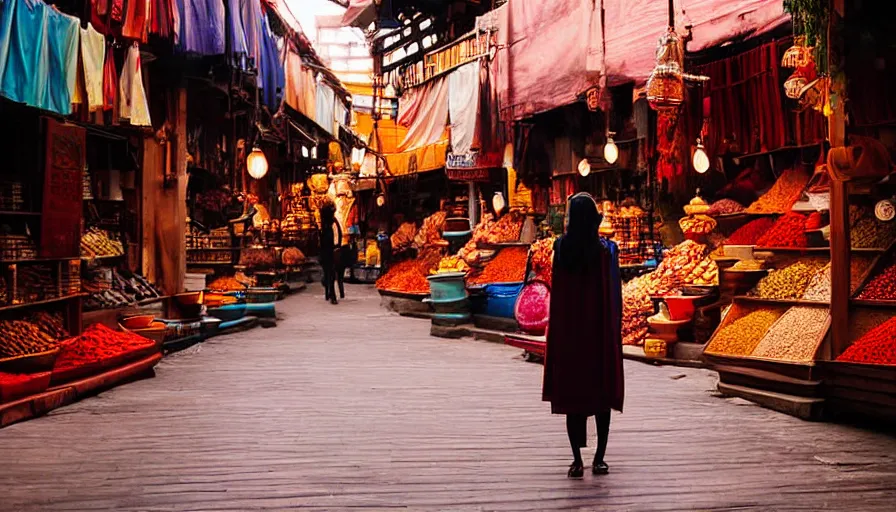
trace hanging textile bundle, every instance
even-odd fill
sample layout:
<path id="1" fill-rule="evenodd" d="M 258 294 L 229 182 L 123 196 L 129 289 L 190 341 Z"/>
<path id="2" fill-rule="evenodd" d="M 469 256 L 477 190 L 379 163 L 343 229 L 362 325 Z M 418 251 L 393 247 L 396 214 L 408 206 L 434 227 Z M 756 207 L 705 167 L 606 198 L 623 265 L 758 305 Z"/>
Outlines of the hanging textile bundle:
<path id="1" fill-rule="evenodd" d="M 794 69 L 805 67 L 810 65 L 814 60 L 813 52 L 814 48 L 806 45 L 806 36 L 798 36 L 794 38 L 794 44 L 787 50 L 782 58 L 781 67 L 785 68 Z"/>
<path id="2" fill-rule="evenodd" d="M 684 79 L 682 71 L 682 51 L 680 38 L 671 26 L 667 33 L 660 39 L 657 51 L 657 63 L 647 82 L 647 98 L 651 107 L 656 110 L 675 110 L 684 102 Z"/>

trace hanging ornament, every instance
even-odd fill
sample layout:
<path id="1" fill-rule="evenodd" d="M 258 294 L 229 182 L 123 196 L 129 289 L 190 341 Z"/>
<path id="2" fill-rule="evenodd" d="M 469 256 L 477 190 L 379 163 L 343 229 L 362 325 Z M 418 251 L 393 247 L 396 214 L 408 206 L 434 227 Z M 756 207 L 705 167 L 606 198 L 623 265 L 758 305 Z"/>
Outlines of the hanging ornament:
<path id="1" fill-rule="evenodd" d="M 785 81 L 784 86 L 785 94 L 788 98 L 795 99 L 800 99 L 800 94 L 803 89 L 809 82 L 802 72 L 798 69 Z"/>
<path id="2" fill-rule="evenodd" d="M 696 147 L 692 159 L 693 166 L 696 172 L 701 174 L 706 173 L 710 166 L 709 158 L 702 143 L 702 140 L 698 138 Z"/>
<path id="3" fill-rule="evenodd" d="M 250 153 L 247 158 L 247 169 L 250 176 L 255 179 L 261 179 L 267 174 L 268 168 L 268 163 L 262 150 L 256 146 Z"/>
<path id="4" fill-rule="evenodd" d="M 787 50 L 782 58 L 781 65 L 782 68 L 796 69 L 808 66 L 814 62 L 814 48 L 806 45 L 806 36 L 798 36 L 794 38 L 794 44 Z"/>
<path id="5" fill-rule="evenodd" d="M 651 107 L 658 111 L 677 109 L 684 102 L 684 85 L 682 49 L 680 39 L 673 27 L 669 27 L 667 33 L 660 39 L 657 51 L 657 62 L 647 82 L 647 98 Z"/>
<path id="6" fill-rule="evenodd" d="M 604 147 L 604 157 L 607 163 L 611 164 L 615 164 L 618 158 L 618 148 L 615 143 L 612 137 L 612 134 L 608 134 L 607 141 Z"/>

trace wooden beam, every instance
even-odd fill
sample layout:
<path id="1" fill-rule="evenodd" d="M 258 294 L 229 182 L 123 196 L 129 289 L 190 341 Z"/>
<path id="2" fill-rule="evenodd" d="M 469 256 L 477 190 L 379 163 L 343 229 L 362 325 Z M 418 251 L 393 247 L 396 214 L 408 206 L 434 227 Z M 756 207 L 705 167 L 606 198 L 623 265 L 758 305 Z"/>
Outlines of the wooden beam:
<path id="1" fill-rule="evenodd" d="M 830 219 L 831 233 L 831 311 L 831 345 L 822 356 L 833 360 L 849 346 L 850 249 L 851 245 L 849 227 L 848 184 L 844 181 L 833 179 L 831 189 Z M 828 28 L 829 69 L 844 69 L 843 56 L 844 42 L 836 29 L 845 17 L 845 0 L 832 0 Z M 832 148 L 846 145 L 846 115 L 842 93 L 833 108 L 829 121 L 828 137 Z M 833 77 L 831 87 L 833 91 L 846 92 L 846 80 L 842 73 Z"/>

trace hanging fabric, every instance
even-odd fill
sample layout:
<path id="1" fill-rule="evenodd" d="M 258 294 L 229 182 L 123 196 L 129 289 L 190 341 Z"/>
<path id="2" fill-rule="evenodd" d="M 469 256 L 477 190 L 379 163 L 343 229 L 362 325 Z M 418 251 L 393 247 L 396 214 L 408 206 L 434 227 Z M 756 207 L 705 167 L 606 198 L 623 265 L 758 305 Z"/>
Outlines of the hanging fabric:
<path id="1" fill-rule="evenodd" d="M 334 129 L 335 121 L 335 93 L 329 86 L 322 82 L 317 85 L 315 116 L 315 122 L 327 131 L 332 134 L 336 133 Z"/>
<path id="2" fill-rule="evenodd" d="M 88 22 L 87 29 L 80 29 L 81 34 L 80 43 L 82 68 L 87 95 L 88 111 L 100 110 L 103 106 L 103 74 L 105 46 L 105 37 L 94 29 L 93 25 Z"/>
<path id="3" fill-rule="evenodd" d="M 176 0 L 180 16 L 180 25 L 178 31 L 178 48 L 181 52 L 200 55 L 222 55 L 225 51 L 225 14 L 224 3 L 220 0 Z"/>
<path id="4" fill-rule="evenodd" d="M 408 129 L 420 111 L 422 94 L 421 93 L 422 88 L 413 88 L 405 91 L 398 101 L 398 109 L 397 124 Z"/>
<path id="5" fill-rule="evenodd" d="M 288 48 L 286 55 L 285 69 L 286 85 L 286 90 L 284 94 L 284 101 L 291 107 L 312 120 L 316 119 L 316 102 L 317 86 L 313 72 L 304 67 L 300 55 L 292 48 Z"/>
<path id="6" fill-rule="evenodd" d="M 157 36 L 161 38 L 168 39 L 173 36 L 173 14 L 177 12 L 172 4 L 172 0 L 148 0 L 147 5 L 149 7 L 148 22 L 148 31 L 149 35 Z"/>
<path id="7" fill-rule="evenodd" d="M 441 140 L 445 132 L 448 119 L 448 77 L 442 77 L 422 87 L 418 93 L 421 95 L 418 113 L 413 119 L 406 136 L 398 149 L 402 152 L 433 144 Z"/>
<path id="8" fill-rule="evenodd" d="M 140 42 L 145 42 L 145 34 L 148 20 L 146 15 L 148 4 L 147 0 L 128 0 L 126 7 L 123 26 L 121 32 L 122 36 Z"/>
<path id="9" fill-rule="evenodd" d="M 120 118 L 129 120 L 130 124 L 136 126 L 151 126 L 148 104 L 143 85 L 140 53 L 138 45 L 134 43 L 128 50 L 124 65 L 120 82 Z"/>
<path id="10" fill-rule="evenodd" d="M 80 20 L 75 17 L 62 13 L 53 6 L 47 9 L 48 18 L 47 33 L 48 66 L 47 89 L 43 100 L 38 106 L 63 115 L 71 114 L 76 85 L 80 30 L 79 31 Z"/>
<path id="11" fill-rule="evenodd" d="M 119 81 L 112 46 L 108 44 L 103 70 L 103 110 L 107 111 L 111 110 L 115 110 L 118 103 L 118 97 Z"/>
<path id="12" fill-rule="evenodd" d="M 34 106 L 40 106 L 43 100 L 49 73 L 47 56 L 47 40 L 46 35 L 48 15 L 48 6 L 39 0 L 4 0 L 0 18 L 0 94 L 14 101 Z"/>
<path id="13" fill-rule="evenodd" d="M 262 27 L 263 17 L 260 0 L 241 0 L 240 10 L 243 26 L 243 31 L 245 38 L 246 54 L 255 64 L 249 63 L 251 68 L 253 66 L 260 71 L 257 78 L 257 83 L 261 85 L 263 78 L 260 73 L 261 50 L 263 33 Z"/>
<path id="14" fill-rule="evenodd" d="M 262 91 L 263 102 L 272 110 L 278 109 L 280 102 L 280 96 L 278 92 L 282 94 L 285 79 L 283 63 L 276 39 L 270 28 L 267 17 L 262 20 L 262 34 L 260 44 L 260 59 L 258 63 L 258 76 Z"/>
<path id="15" fill-rule="evenodd" d="M 230 15 L 226 20 L 228 22 L 227 33 L 230 37 L 230 52 L 229 59 L 235 55 L 245 55 L 248 53 L 247 48 L 246 34 L 244 28 L 241 5 L 245 0 L 226 0 L 227 2 Z"/>
<path id="16" fill-rule="evenodd" d="M 448 92 L 449 114 L 451 131 L 450 133 L 452 150 L 454 154 L 468 154 L 474 149 L 478 149 L 478 130 L 480 91 L 479 74 L 480 68 L 478 60 L 458 68 L 448 76 Z"/>

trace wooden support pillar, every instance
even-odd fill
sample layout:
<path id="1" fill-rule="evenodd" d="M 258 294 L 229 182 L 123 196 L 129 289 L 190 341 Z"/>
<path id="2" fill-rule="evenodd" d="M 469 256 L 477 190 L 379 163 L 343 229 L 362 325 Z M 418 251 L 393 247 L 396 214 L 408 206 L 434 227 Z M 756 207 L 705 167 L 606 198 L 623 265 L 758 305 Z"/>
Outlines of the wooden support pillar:
<path id="1" fill-rule="evenodd" d="M 830 242 L 831 250 L 832 283 L 831 296 L 831 343 L 823 358 L 834 359 L 847 348 L 850 342 L 849 337 L 850 262 L 851 246 L 849 227 L 849 199 L 847 182 L 834 179 L 831 188 L 830 220 L 831 234 Z M 846 142 L 846 115 L 844 105 L 846 83 L 844 74 L 840 73 L 832 77 L 831 90 L 839 94 L 829 119 L 829 129 L 828 138 L 832 148 L 844 146 Z M 844 42 L 835 28 L 841 23 L 845 13 L 845 0 L 832 0 L 828 34 L 829 62 L 829 70 L 844 69 L 843 54 Z"/>

